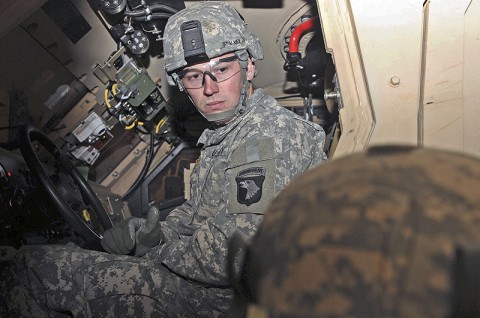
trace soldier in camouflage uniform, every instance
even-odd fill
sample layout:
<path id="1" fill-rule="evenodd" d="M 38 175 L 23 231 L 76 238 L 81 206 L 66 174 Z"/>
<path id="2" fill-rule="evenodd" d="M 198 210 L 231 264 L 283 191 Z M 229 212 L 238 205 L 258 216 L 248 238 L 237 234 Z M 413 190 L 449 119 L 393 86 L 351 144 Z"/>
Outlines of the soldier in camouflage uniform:
<path id="1" fill-rule="evenodd" d="M 245 23 L 236 11 L 226 3 L 212 1 L 194 4 L 170 18 L 165 29 L 164 50 L 167 75 L 170 82 L 186 92 L 197 108 L 212 124 L 212 128 L 205 130 L 198 141 L 203 147 L 199 161 L 191 175 L 191 198 L 172 212 L 165 221 L 158 222 L 158 211 L 151 209 L 146 219 L 132 218 L 105 232 L 102 245 L 110 254 L 83 250 L 74 246 L 33 248 L 24 250 L 3 274 L 1 286 L 4 299 L 12 315 L 39 316 L 59 316 L 70 314 L 79 317 L 168 317 L 190 317 L 195 316 L 218 317 L 227 315 L 233 293 L 227 275 L 227 250 L 229 238 L 235 233 L 248 240 L 255 232 L 271 199 L 296 176 L 326 159 L 323 151 L 324 133 L 320 126 L 304 120 L 278 105 L 274 98 L 264 95 L 261 89 L 253 91 L 250 81 L 255 73 L 254 61 L 263 58 L 258 38 L 248 30 Z"/>
<path id="2" fill-rule="evenodd" d="M 477 277 L 480 264 L 480 159 L 444 151 L 408 147 L 373 147 L 367 152 L 335 160 L 314 169 L 293 182 L 275 198 L 265 215 L 264 220 L 247 251 L 243 271 L 236 275 L 236 317 L 367 317 L 371 318 L 400 317 L 409 318 L 480 317 L 480 281 Z M 231 248 L 241 248 L 241 242 Z"/>

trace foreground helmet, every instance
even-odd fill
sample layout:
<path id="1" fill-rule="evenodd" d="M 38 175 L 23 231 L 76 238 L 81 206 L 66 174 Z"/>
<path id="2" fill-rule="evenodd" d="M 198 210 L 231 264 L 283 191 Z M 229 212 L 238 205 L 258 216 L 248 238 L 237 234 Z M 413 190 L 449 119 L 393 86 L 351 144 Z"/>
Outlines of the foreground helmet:
<path id="1" fill-rule="evenodd" d="M 245 102 L 248 85 L 246 78 L 247 57 L 253 60 L 263 59 L 263 52 L 258 37 L 249 30 L 245 22 L 238 12 L 230 5 L 224 2 L 216 1 L 207 1 L 193 4 L 169 18 L 164 31 L 165 35 L 163 41 L 165 67 L 167 74 L 167 79 L 170 85 L 178 85 L 180 90 L 185 90 L 177 74 L 180 69 L 188 65 L 206 62 L 211 59 L 230 52 L 235 52 L 242 68 L 242 74 L 244 82 L 244 87 L 239 105 L 234 111 L 242 113 L 242 107 Z M 206 118 L 214 121 L 219 118 L 210 118 Z"/>
<path id="2" fill-rule="evenodd" d="M 248 248 L 243 269 L 240 273 L 233 275 L 237 293 L 235 311 L 241 313 L 241 299 L 257 304 L 253 308 L 263 313 L 258 317 L 414 317 L 480 317 L 480 281 L 478 274 L 480 263 L 480 160 L 464 155 L 441 151 L 406 147 L 378 147 L 362 153 L 335 160 L 314 169 L 290 184 L 272 203 L 257 234 Z M 231 251 L 230 256 L 239 254 Z"/>

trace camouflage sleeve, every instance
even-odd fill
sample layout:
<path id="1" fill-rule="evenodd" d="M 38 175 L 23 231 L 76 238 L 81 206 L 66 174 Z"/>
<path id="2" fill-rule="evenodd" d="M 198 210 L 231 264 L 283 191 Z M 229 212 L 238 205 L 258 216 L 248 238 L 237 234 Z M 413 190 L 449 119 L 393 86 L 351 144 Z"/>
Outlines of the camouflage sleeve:
<path id="1" fill-rule="evenodd" d="M 276 178 L 282 179 L 276 182 L 280 187 L 276 189 L 275 196 L 288 184 L 299 175 L 327 160 L 326 155 L 323 150 L 325 139 L 325 133 L 321 127 L 299 117 L 295 117 L 290 121 L 288 125 L 285 125 L 282 134 L 285 138 L 276 138 L 275 141 L 277 143 L 276 148 L 282 149 L 282 156 L 283 164 L 279 165 Z"/>
<path id="2" fill-rule="evenodd" d="M 162 263 L 168 267 L 171 271 L 190 280 L 211 285 L 224 286 L 230 285 L 227 275 L 226 265 L 228 246 L 228 239 L 238 230 L 248 237 L 252 237 L 261 222 L 262 214 L 245 214 L 227 215 L 225 209 L 209 219 L 190 237 L 184 236 L 179 240 L 166 242 L 160 250 L 158 256 Z"/>
<path id="3" fill-rule="evenodd" d="M 161 228 L 164 240 L 166 241 L 177 240 L 181 238 L 179 237 L 192 235 L 197 229 L 196 227 L 192 226 L 191 222 L 193 213 L 193 208 L 190 200 L 188 200 L 179 206 L 169 213 L 167 220 L 161 223 Z"/>
<path id="4" fill-rule="evenodd" d="M 318 165 L 327 161 L 328 160 L 327 156 L 324 151 L 325 139 L 325 133 L 322 128 L 315 137 L 314 141 L 315 145 L 314 149 L 311 150 L 311 157 L 312 159 L 309 166 L 306 168 L 308 169 L 312 168 Z"/>

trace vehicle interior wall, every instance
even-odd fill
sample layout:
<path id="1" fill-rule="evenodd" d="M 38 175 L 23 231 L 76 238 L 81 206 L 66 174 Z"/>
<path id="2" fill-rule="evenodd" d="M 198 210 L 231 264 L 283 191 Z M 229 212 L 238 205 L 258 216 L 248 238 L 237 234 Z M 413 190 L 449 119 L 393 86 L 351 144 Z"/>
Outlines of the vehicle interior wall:
<path id="1" fill-rule="evenodd" d="M 478 143 L 479 133 L 478 83 L 480 79 L 480 65 L 478 61 L 480 22 L 477 18 L 480 13 L 478 0 L 469 0 L 453 2 L 437 1 L 372 1 L 317 0 L 327 49 L 332 54 L 336 67 L 342 103 L 340 111 L 340 119 L 343 133 L 335 153 L 336 157 L 363 150 L 368 146 L 389 143 L 428 146 L 479 155 Z"/>
<path id="2" fill-rule="evenodd" d="M 424 144 L 479 156 L 480 152 L 478 141 L 480 137 L 480 127 L 478 123 L 480 119 L 480 109 L 479 105 L 480 95 L 478 88 L 480 80 L 480 62 L 477 55 L 480 50 L 480 1 L 476 0 L 450 2 L 434 1 L 427 2 L 426 7 L 428 11 L 428 32 L 426 54 L 424 97 L 422 104 L 424 111 Z"/>

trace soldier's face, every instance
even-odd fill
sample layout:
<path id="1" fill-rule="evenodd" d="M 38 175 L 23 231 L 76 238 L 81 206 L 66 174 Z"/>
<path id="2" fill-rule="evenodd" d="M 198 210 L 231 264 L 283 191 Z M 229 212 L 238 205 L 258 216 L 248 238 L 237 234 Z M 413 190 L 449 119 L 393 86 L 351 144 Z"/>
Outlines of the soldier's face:
<path id="1" fill-rule="evenodd" d="M 238 105 L 243 84 L 241 68 L 237 59 L 231 60 L 235 55 L 232 53 L 228 53 L 206 63 L 196 64 L 185 68 L 182 80 L 187 91 L 194 103 L 197 109 L 202 113 L 208 115 L 221 113 L 233 109 Z M 247 80 L 252 80 L 256 68 L 248 58 Z"/>

